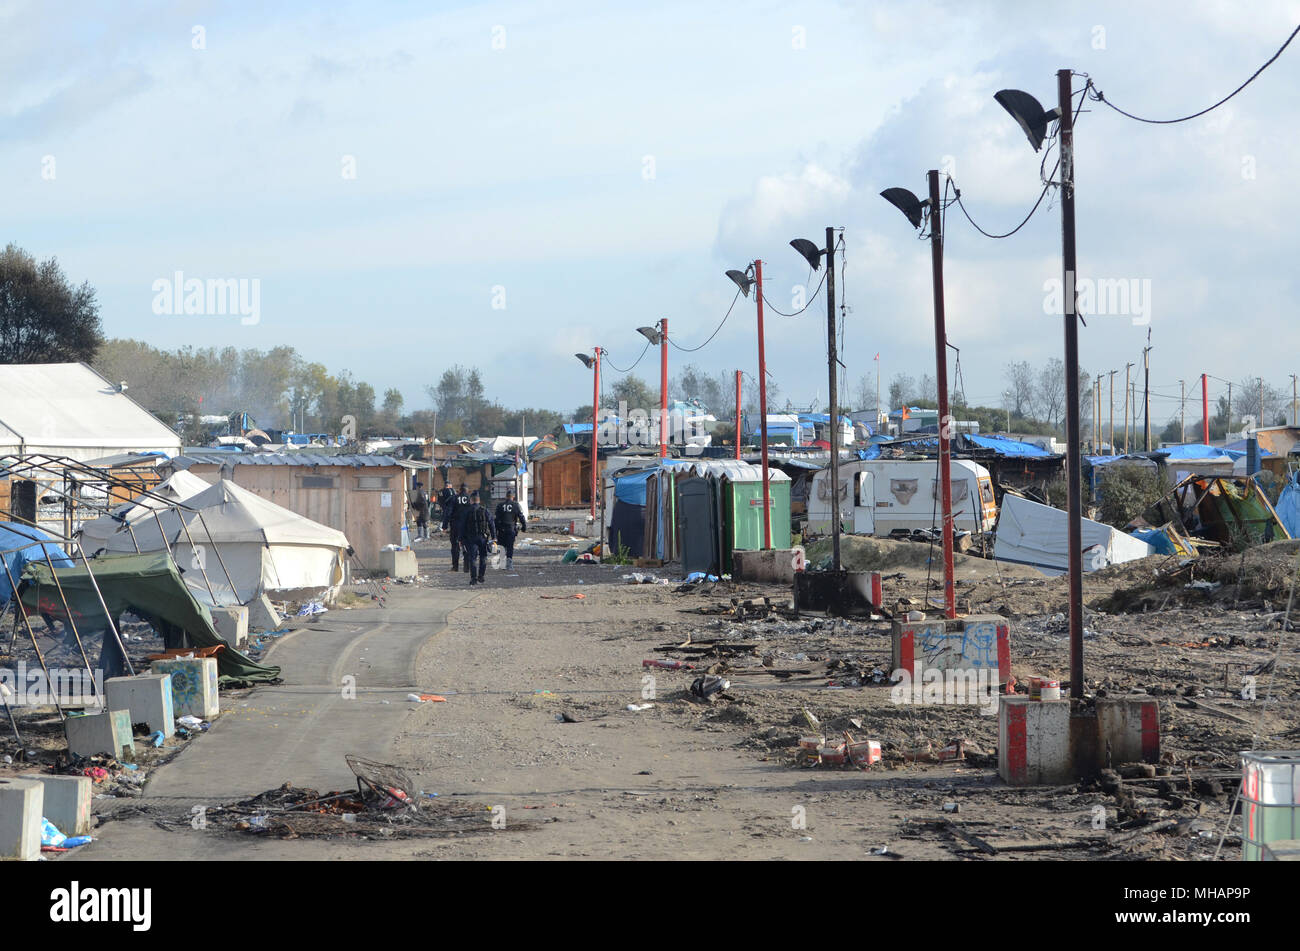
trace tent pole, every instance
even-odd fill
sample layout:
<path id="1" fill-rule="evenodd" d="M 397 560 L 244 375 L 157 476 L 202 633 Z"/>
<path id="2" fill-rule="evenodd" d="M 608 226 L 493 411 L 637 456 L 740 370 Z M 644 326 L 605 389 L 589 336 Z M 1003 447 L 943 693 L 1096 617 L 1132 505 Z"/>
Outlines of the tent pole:
<path id="1" fill-rule="evenodd" d="M 195 544 L 188 527 L 183 518 L 177 513 L 178 520 L 189 542 L 192 552 L 196 556 L 192 560 L 197 564 L 214 605 L 217 603 L 215 592 L 207 575 L 204 563 L 206 559 L 197 557 L 198 548 Z M 209 541 L 215 551 L 215 545 L 208 533 Z M 236 599 L 238 598 L 238 593 L 234 592 Z"/>
<path id="2" fill-rule="evenodd" d="M 48 542 L 40 542 L 41 546 L 63 606 L 68 624 L 75 638 L 87 672 L 94 687 L 96 697 L 100 700 L 102 706 L 106 700 L 100 692 L 81 638 L 73 617 L 71 609 L 47 548 Z"/>
<path id="3" fill-rule="evenodd" d="M 109 610 L 100 588 L 79 541 L 73 539 L 70 543 L 75 544 L 87 570 L 87 575 L 96 592 L 98 599 L 105 614 L 109 628 L 123 656 L 129 675 L 134 677 L 135 671 L 125 647 L 116 623 Z"/>
<path id="4" fill-rule="evenodd" d="M 5 573 L 8 578 L 14 598 L 18 600 L 16 611 L 21 614 L 25 626 L 33 647 L 37 655 L 41 667 L 45 674 L 47 687 L 51 688 L 52 698 L 62 720 L 66 720 L 67 716 L 58 700 L 57 694 L 52 691 L 53 682 L 43 654 L 40 649 L 32 630 L 26 610 L 20 599 L 17 586 L 7 563 L 0 559 L 4 566 Z"/>
<path id="5" fill-rule="evenodd" d="M 224 573 L 237 603 L 243 604 L 234 581 L 227 568 L 222 557 L 219 546 L 212 539 L 212 535 L 204 517 L 202 512 L 196 509 L 195 511 L 207 535 Z"/>

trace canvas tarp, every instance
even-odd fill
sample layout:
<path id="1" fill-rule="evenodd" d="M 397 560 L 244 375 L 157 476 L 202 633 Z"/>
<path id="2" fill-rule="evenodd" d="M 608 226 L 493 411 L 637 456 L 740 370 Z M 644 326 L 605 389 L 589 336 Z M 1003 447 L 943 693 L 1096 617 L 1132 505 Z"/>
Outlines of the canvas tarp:
<path id="1" fill-rule="evenodd" d="M 8 571 L 0 570 L 0 608 L 7 606 L 12 595 L 11 576 L 14 583 L 18 583 L 24 569 L 29 562 L 51 560 L 57 568 L 72 567 L 73 562 L 60 545 L 57 539 L 40 529 L 27 525 L 0 521 L 0 555 Z"/>
<path id="2" fill-rule="evenodd" d="M 229 480 L 222 480 L 180 500 L 178 505 L 158 512 L 141 505 L 123 521 L 113 514 L 84 524 L 81 535 L 84 550 L 128 553 L 170 550 L 186 572 L 186 581 L 200 600 L 222 604 L 243 604 L 264 592 L 308 591 L 330 597 L 342 582 L 349 544 L 343 533 L 268 501 Z"/>
<path id="3" fill-rule="evenodd" d="M 996 560 L 1027 564 L 1052 575 L 1064 573 L 1068 567 L 1068 513 L 1007 492 L 1004 496 L 996 525 L 994 556 Z M 1082 519 L 1082 539 L 1085 571 L 1149 556 L 1155 552 L 1152 546 L 1110 526 L 1087 519 Z"/>
<path id="4" fill-rule="evenodd" d="M 171 557 L 162 552 L 134 555 L 108 555 L 92 561 L 93 579 L 84 563 L 77 568 L 56 569 L 62 598 L 46 563 L 31 562 L 26 566 L 19 594 L 28 613 L 47 615 L 66 624 L 70 612 L 83 639 L 91 632 L 108 632 L 105 604 L 116 626 L 122 614 L 128 611 L 147 621 L 161 634 L 167 647 L 206 647 L 226 645 L 216 656 L 222 680 L 264 682 L 279 678 L 280 668 L 259 665 L 235 650 L 217 633 L 208 609 L 194 598 Z M 100 662 L 108 677 L 113 666 L 108 657 L 116 652 L 109 636 Z M 63 609 L 65 598 L 70 611 Z"/>

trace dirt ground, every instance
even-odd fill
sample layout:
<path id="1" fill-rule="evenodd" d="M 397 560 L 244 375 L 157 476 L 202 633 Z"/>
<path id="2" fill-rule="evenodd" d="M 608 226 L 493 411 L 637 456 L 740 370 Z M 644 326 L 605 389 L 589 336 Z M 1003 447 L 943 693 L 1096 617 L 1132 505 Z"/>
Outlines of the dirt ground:
<path id="1" fill-rule="evenodd" d="M 1296 668 L 1300 634 L 1281 630 L 1300 543 L 1277 543 L 1234 558 L 1186 564 L 1158 557 L 1085 576 L 1087 690 L 1098 695 L 1144 693 L 1159 699 L 1163 754 L 1160 766 L 1122 764 L 1089 784 L 1010 789 L 996 775 L 997 719 L 969 706 L 913 706 L 891 700 L 889 620 L 793 616 L 789 588 L 721 582 L 682 585 L 671 566 L 659 569 L 559 562 L 568 540 L 553 536 L 517 551 L 514 571 L 489 571 L 488 584 L 420 651 L 415 674 L 417 688 L 446 700 L 414 705 L 395 741 L 393 759 L 423 796 L 425 828 L 392 826 L 381 835 L 331 812 L 311 825 L 231 828 L 228 849 L 257 838 L 262 857 L 829 859 L 1210 859 L 1227 828 L 1220 859 L 1238 859 L 1241 842 L 1227 825 L 1240 771 L 1239 750 L 1293 748 L 1300 733 Z M 1013 673 L 1023 685 L 1031 675 L 1069 678 L 1064 579 L 1047 579 L 1028 569 L 964 557 L 956 571 L 961 612 L 999 613 L 1011 620 Z M 846 559 L 853 568 L 883 570 L 886 607 L 933 610 L 942 575 L 927 544 L 852 539 Z M 810 764 L 797 749 L 815 722 L 820 733 L 880 741 L 884 759 L 867 769 Z M 419 599 L 424 589 L 467 584 L 467 575 L 450 573 L 445 540 L 419 544 L 422 579 L 390 587 L 392 598 Z M 690 683 L 707 671 L 722 675 L 731 685 L 709 702 L 690 695 Z M 692 665 L 688 671 L 643 666 L 646 660 Z M 662 583 L 628 583 L 634 571 Z M 356 612 L 383 610 L 358 599 Z"/>

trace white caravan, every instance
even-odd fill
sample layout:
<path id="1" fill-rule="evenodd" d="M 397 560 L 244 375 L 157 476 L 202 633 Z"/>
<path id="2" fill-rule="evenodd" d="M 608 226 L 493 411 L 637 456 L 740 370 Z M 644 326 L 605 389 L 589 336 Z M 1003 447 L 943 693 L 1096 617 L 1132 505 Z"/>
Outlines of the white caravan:
<path id="1" fill-rule="evenodd" d="M 853 534 L 886 536 L 896 529 L 915 530 L 940 526 L 938 465 L 936 460 L 877 460 L 841 462 L 839 469 L 840 511 L 842 531 Z M 992 530 L 998 517 L 990 474 L 983 466 L 968 460 L 952 459 L 950 470 L 954 524 L 957 531 L 979 532 Z M 829 534 L 831 529 L 830 473 L 827 467 L 814 474 L 807 502 L 807 532 L 818 535 Z"/>

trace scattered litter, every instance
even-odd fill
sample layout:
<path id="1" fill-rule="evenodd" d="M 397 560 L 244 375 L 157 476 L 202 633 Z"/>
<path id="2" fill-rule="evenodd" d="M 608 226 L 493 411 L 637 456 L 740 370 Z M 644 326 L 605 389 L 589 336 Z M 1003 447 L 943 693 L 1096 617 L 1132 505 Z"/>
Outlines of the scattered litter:
<path id="1" fill-rule="evenodd" d="M 696 679 L 691 685 L 690 691 L 693 696 L 702 699 L 709 700 L 728 689 L 730 685 L 729 681 L 719 676 L 713 675 L 706 675 Z"/>
<path id="2" fill-rule="evenodd" d="M 325 613 L 328 609 L 319 601 L 310 601 L 303 604 L 295 616 L 304 617 Z"/>
<path id="3" fill-rule="evenodd" d="M 586 595 L 581 593 L 577 593 L 570 595 L 539 595 L 541 599 L 561 600 L 574 599 L 585 599 Z"/>
<path id="4" fill-rule="evenodd" d="M 694 670 L 696 667 L 681 661 L 665 661 L 653 659 L 647 659 L 642 661 L 643 668 L 655 668 L 673 670 Z"/>
<path id="5" fill-rule="evenodd" d="M 649 701 L 644 703 L 636 704 L 628 704 L 626 710 L 634 712 L 639 712 L 651 708 L 655 705 Z"/>
<path id="6" fill-rule="evenodd" d="M 421 703 L 430 702 L 446 702 L 446 698 L 435 694 L 421 694 L 409 693 L 405 699 L 409 702 Z"/>

